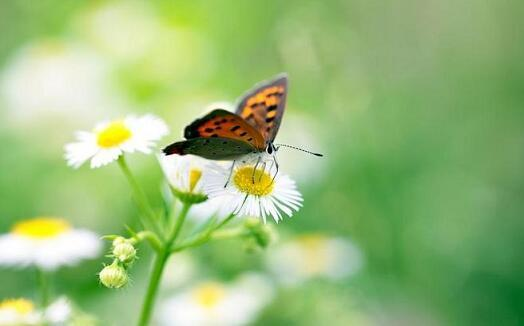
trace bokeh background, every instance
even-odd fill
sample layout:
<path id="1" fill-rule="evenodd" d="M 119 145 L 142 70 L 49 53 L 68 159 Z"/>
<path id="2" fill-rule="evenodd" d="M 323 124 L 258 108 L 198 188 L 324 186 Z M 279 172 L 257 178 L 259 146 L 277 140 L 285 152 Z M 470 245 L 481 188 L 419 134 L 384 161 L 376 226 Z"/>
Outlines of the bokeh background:
<path id="1" fill-rule="evenodd" d="M 282 169 L 295 177 L 305 198 L 303 210 L 276 226 L 282 242 L 299 234 L 319 234 L 346 239 L 361 251 L 360 271 L 338 280 L 319 278 L 281 289 L 254 323 L 261 325 L 518 325 L 524 324 L 524 172 L 524 73 L 521 1 L 377 1 L 355 0 L 308 1 L 104 1 L 22 0 L 0 2 L 0 232 L 5 232 L 19 219 L 40 215 L 59 215 L 100 234 L 123 233 L 123 223 L 135 224 L 136 214 L 125 179 L 114 164 L 94 171 L 86 167 L 74 172 L 63 161 L 63 146 L 77 129 L 90 129 L 97 120 L 133 113 L 153 112 L 167 121 L 172 132 L 161 144 L 180 138 L 183 126 L 205 111 L 211 102 L 232 101 L 257 82 L 284 71 L 290 75 L 290 91 L 287 111 L 277 140 L 325 153 L 324 159 L 281 150 Z M 61 270 L 55 276 L 55 294 L 66 294 L 85 311 L 97 316 L 103 325 L 126 325 L 134 320 L 144 291 L 150 255 L 144 246 L 139 263 L 132 270 L 133 283 L 125 289 L 111 292 L 98 284 L 96 277 L 104 258 Z M 239 242 L 227 241 L 192 251 L 192 277 L 231 280 L 244 271 L 265 272 L 264 253 L 246 253 Z M 0 298 L 18 296 L 36 297 L 33 271 L 0 270 Z M 128 161 L 156 204 L 162 177 L 154 156 L 133 155 Z M 165 285 L 161 297 L 169 295 L 169 285 Z M 167 284 L 177 275 L 167 275 Z"/>

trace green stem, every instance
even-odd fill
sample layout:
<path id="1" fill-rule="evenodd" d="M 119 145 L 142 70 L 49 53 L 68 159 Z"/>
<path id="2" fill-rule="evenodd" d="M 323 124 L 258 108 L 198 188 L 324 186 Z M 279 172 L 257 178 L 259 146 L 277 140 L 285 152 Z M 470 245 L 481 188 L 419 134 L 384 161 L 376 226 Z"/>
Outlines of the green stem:
<path id="1" fill-rule="evenodd" d="M 170 249 L 172 245 L 176 240 L 179 235 L 186 218 L 188 212 L 192 204 L 184 204 L 182 210 L 170 235 L 163 248 L 156 256 L 146 295 L 138 324 L 140 326 L 148 326 L 154 307 L 157 292 L 166 263 L 169 257 L 172 253 Z"/>
<path id="2" fill-rule="evenodd" d="M 205 231 L 195 238 L 179 245 L 171 249 L 172 253 L 175 253 L 184 250 L 188 248 L 195 247 L 203 244 L 207 242 L 213 238 L 222 239 L 225 237 L 216 237 L 216 236 L 216 232 L 231 221 L 235 215 L 231 214 L 217 225 L 206 231 Z"/>
<path id="3" fill-rule="evenodd" d="M 134 177 L 125 160 L 124 155 L 120 155 L 118 159 L 119 165 L 127 179 L 133 191 L 133 196 L 135 201 L 141 212 L 141 222 L 146 229 L 154 230 L 158 232 L 159 230 L 156 219 L 156 215 L 150 205 L 146 195 L 145 194 Z"/>
<path id="4" fill-rule="evenodd" d="M 49 277 L 48 273 L 38 268 L 37 269 L 37 275 L 40 293 L 41 306 L 44 309 L 49 305 L 51 296 L 50 291 L 50 286 Z"/>

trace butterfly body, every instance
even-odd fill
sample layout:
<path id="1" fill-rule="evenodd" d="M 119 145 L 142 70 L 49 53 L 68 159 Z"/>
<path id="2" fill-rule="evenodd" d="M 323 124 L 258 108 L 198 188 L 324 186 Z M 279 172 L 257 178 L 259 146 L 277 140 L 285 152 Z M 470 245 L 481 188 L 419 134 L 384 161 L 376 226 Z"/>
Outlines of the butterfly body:
<path id="1" fill-rule="evenodd" d="M 262 159 L 267 154 L 272 155 L 277 151 L 273 143 L 277 133 L 284 113 L 287 91 L 287 76 L 282 75 L 270 81 L 258 85 L 241 98 L 234 113 L 221 109 L 217 109 L 196 120 L 186 127 L 184 131 L 184 141 L 176 142 L 166 147 L 163 151 L 166 155 L 175 154 L 183 155 L 190 154 L 213 160 L 235 160 L 252 154 Z"/>

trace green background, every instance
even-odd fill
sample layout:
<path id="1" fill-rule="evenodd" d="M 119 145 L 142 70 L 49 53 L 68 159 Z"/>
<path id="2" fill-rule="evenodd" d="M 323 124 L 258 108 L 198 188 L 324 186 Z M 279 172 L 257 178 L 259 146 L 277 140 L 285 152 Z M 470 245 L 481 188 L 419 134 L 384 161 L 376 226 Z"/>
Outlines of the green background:
<path id="1" fill-rule="evenodd" d="M 135 223 L 136 215 L 125 180 L 115 164 L 94 171 L 84 166 L 77 172 L 65 166 L 62 145 L 72 140 L 75 129 L 89 129 L 97 119 L 128 113 L 154 112 L 168 122 L 172 133 L 160 145 L 179 138 L 184 125 L 203 112 L 209 103 L 219 100 L 232 101 L 255 83 L 285 70 L 291 79 L 288 107 L 278 140 L 322 151 L 325 159 L 298 155 L 299 160 L 284 159 L 292 153 L 283 153 L 282 170 L 294 173 L 306 202 L 298 214 L 275 227 L 285 234 L 316 232 L 352 239 L 362 250 L 367 264 L 361 273 L 340 283 L 317 280 L 295 289 L 283 290 L 259 318 L 259 325 L 348 325 L 355 314 L 370 316 L 373 324 L 400 325 L 519 325 L 524 323 L 524 239 L 523 235 L 524 153 L 524 43 L 522 39 L 522 3 L 515 1 L 370 1 L 366 0 L 326 1 L 181 1 L 123 2 L 37 0 L 0 2 L 0 74 L 9 69 L 22 47 L 44 40 L 78 43 L 94 51 L 109 67 L 112 90 L 127 103 L 119 112 L 102 112 L 89 117 L 68 113 L 65 119 L 60 114 L 28 113 L 23 120 L 13 118 L 13 109 L 0 97 L 0 230 L 5 233 L 16 220 L 43 214 L 59 215 L 101 234 L 123 233 L 123 223 Z M 148 250 L 142 247 L 141 259 L 132 271 L 133 284 L 122 291 L 108 291 L 95 280 L 104 258 L 59 271 L 55 276 L 55 293 L 66 293 L 85 311 L 98 316 L 106 324 L 123 325 L 134 319 L 144 290 L 149 258 Z M 130 59 L 106 52 L 89 32 L 89 14 L 105 6 L 115 6 L 116 10 L 136 6 L 138 12 L 147 12 L 163 29 L 182 31 L 181 37 L 156 40 L 154 56 L 148 52 Z M 259 254 L 247 254 L 233 241 L 194 250 L 197 258 L 205 262 L 205 275 L 228 280 L 245 270 L 263 270 Z M 35 297 L 32 271 L 0 270 L 0 298 L 16 296 Z M 131 155 L 128 161 L 156 204 L 161 175 L 153 156 Z"/>

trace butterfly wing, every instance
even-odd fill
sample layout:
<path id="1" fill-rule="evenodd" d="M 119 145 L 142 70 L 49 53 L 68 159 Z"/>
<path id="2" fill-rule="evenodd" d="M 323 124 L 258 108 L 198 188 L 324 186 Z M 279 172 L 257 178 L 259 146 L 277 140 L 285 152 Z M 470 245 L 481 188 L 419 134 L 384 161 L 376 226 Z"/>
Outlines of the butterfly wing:
<path id="1" fill-rule="evenodd" d="M 249 124 L 242 118 L 234 113 L 220 109 L 215 109 L 202 118 L 196 120 L 185 128 L 184 133 L 184 137 L 189 140 L 190 139 L 202 137 L 203 138 L 215 138 L 215 137 L 231 139 L 246 143 L 260 151 L 265 150 L 265 142 L 262 136 L 254 127 Z"/>
<path id="2" fill-rule="evenodd" d="M 240 116 L 258 131 L 263 137 L 266 142 L 273 142 L 278 131 L 283 115 L 285 109 L 288 84 L 288 80 L 286 75 L 281 75 L 271 81 L 260 84 L 243 96 L 237 107 L 236 113 Z"/>
<path id="3" fill-rule="evenodd" d="M 213 160 L 233 160 L 243 155 L 251 153 L 256 149 L 247 142 L 236 139 L 221 137 L 210 137 L 206 138 L 202 137 L 187 139 L 186 141 L 176 142 L 163 149 L 163 152 L 167 155 L 176 154 L 183 155 L 190 154 Z"/>

